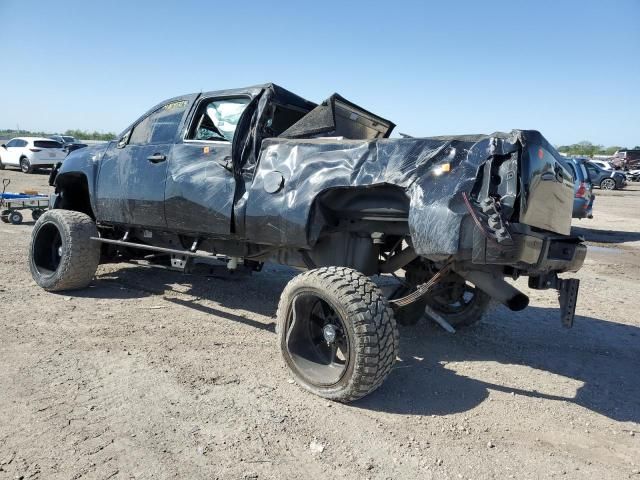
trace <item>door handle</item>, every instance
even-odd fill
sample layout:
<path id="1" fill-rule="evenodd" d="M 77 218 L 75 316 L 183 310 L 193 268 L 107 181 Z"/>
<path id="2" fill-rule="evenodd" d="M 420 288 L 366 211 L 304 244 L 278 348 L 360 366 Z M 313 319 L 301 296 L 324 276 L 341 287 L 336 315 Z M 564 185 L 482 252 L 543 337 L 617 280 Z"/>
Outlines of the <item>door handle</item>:
<path id="1" fill-rule="evenodd" d="M 154 164 L 162 162 L 166 160 L 166 156 L 162 154 L 158 153 L 153 154 L 147 157 L 147 160 Z"/>

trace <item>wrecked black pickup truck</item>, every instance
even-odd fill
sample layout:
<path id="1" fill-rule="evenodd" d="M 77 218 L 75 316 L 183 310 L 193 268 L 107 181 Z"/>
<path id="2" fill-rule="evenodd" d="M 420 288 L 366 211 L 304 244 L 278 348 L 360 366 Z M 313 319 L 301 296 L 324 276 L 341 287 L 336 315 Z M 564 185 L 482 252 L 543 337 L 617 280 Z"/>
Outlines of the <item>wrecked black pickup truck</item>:
<path id="1" fill-rule="evenodd" d="M 479 320 L 493 298 L 515 311 L 526 307 L 529 298 L 503 279 L 528 275 L 530 288 L 559 290 L 561 320 L 567 326 L 572 325 L 579 281 L 559 278 L 558 273 L 579 270 L 587 251 L 579 238 L 569 236 L 573 199 L 573 180 L 556 150 L 536 131 L 428 138 L 389 138 L 394 124 L 336 95 L 317 105 L 273 84 L 188 95 L 167 100 L 148 111 L 112 142 L 74 151 L 52 173 L 52 209 L 41 216 L 33 230 L 29 265 L 36 283 L 46 290 L 57 291 L 87 287 L 101 262 L 136 261 L 195 273 L 216 262 L 231 270 L 260 270 L 265 261 L 308 269 L 288 283 L 280 299 L 277 315 L 279 345 L 286 364 L 300 385 L 322 397 L 345 402 L 365 396 L 379 386 L 389 373 L 398 353 L 397 321 L 411 323 L 426 312 L 456 328 Z M 370 277 L 381 274 L 397 275 L 400 287 L 387 299 Z"/>

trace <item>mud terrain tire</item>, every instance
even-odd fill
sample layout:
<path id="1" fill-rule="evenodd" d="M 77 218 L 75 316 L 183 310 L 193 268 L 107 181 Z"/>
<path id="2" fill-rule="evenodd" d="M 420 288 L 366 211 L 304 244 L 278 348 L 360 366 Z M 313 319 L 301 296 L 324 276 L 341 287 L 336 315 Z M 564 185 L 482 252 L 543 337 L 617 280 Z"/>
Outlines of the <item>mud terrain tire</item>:
<path id="1" fill-rule="evenodd" d="M 294 376 L 297 383 L 309 391 L 323 398 L 346 403 L 363 397 L 377 389 L 389 374 L 394 363 L 399 349 L 399 337 L 393 313 L 386 299 L 370 278 L 352 269 L 343 267 L 326 267 L 308 271 L 291 280 L 282 293 L 277 312 L 277 324 L 278 340 L 285 364 Z M 307 308 L 299 305 L 322 304 L 321 310 L 330 312 L 327 318 L 334 318 L 334 338 L 339 337 L 342 347 L 335 347 L 347 352 L 341 362 L 342 374 L 330 370 L 330 375 L 341 375 L 330 381 L 322 372 L 328 370 L 321 360 L 320 350 L 328 346 L 307 344 L 302 340 L 315 338 L 304 333 L 316 327 L 316 332 L 324 332 L 323 327 L 318 327 L 318 317 L 313 314 L 315 306 Z M 296 350 L 302 344 L 306 354 L 300 355 Z M 327 338 L 326 334 L 319 343 L 323 343 Z M 329 366 L 335 365 L 332 359 Z"/>
<path id="2" fill-rule="evenodd" d="M 29 253 L 29 264 L 32 275 L 37 284 L 44 289 L 50 291 L 58 291 L 80 289 L 88 286 L 95 274 L 100 260 L 100 243 L 89 239 L 98 235 L 95 223 L 88 215 L 75 211 L 55 209 L 47 211 L 39 218 L 34 227 L 32 234 Z"/>

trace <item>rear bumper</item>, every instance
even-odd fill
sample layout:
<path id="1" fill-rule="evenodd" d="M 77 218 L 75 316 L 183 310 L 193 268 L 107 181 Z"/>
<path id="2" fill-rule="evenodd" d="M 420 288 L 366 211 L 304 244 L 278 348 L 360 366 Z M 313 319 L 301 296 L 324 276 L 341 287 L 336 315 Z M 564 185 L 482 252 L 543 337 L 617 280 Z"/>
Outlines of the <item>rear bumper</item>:
<path id="1" fill-rule="evenodd" d="M 55 165 L 50 162 L 41 162 L 33 161 L 29 163 L 34 167 L 41 168 L 51 168 Z"/>
<path id="2" fill-rule="evenodd" d="M 51 167 L 60 161 L 62 161 L 55 158 L 40 159 L 34 158 L 32 158 L 28 160 L 32 166 L 43 167 Z"/>
<path id="3" fill-rule="evenodd" d="M 45 167 L 49 168 L 56 164 L 56 163 L 60 162 L 64 160 L 64 158 L 51 157 L 45 156 L 41 157 L 33 156 L 29 159 L 30 165 L 45 168 Z"/>
<path id="4" fill-rule="evenodd" d="M 500 265 L 514 267 L 528 275 L 535 275 L 552 272 L 577 272 L 584 263 L 587 249 L 580 237 L 558 235 L 547 232 L 533 231 L 529 226 L 521 224 L 510 224 L 512 242 L 499 244 L 476 231 L 474 235 L 474 241 L 472 255 L 472 263 L 480 265 Z"/>

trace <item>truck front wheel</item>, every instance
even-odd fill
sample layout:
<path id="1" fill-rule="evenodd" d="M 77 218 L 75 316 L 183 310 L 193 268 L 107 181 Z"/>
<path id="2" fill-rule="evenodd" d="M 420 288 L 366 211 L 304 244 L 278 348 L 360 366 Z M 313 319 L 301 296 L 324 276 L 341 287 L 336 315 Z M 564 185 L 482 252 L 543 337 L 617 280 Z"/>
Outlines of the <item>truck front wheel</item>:
<path id="1" fill-rule="evenodd" d="M 395 319 L 387 301 L 377 286 L 366 276 L 352 269 L 343 267 L 325 267 L 306 272 L 292 279 L 283 292 L 278 308 L 278 340 L 285 363 L 299 385 L 317 395 L 334 401 L 349 402 L 365 396 L 379 387 L 390 372 L 397 356 L 399 340 Z"/>
<path id="2" fill-rule="evenodd" d="M 40 216 L 34 227 L 31 239 L 29 261 L 32 276 L 38 285 L 48 291 L 57 291 L 79 289 L 88 286 L 96 272 L 100 258 L 100 243 L 89 239 L 99 235 L 94 221 L 84 213 L 67 210 L 55 209 L 47 211 Z"/>

